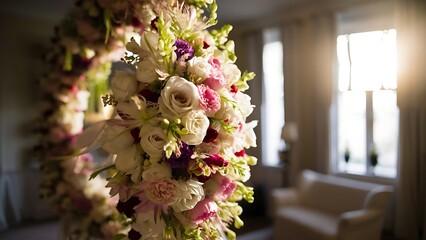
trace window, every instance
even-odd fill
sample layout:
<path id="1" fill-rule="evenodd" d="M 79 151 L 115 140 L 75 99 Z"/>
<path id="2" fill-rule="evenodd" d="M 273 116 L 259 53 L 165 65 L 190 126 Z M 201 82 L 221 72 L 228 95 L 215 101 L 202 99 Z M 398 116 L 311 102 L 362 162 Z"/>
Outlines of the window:
<path id="1" fill-rule="evenodd" d="M 337 118 L 337 149 L 338 155 L 337 170 L 357 174 L 374 175 L 392 178 L 396 176 L 397 163 L 399 112 L 396 101 L 397 96 L 396 65 L 396 29 L 366 32 L 341 35 L 337 37 L 338 69 Z"/>
<path id="2" fill-rule="evenodd" d="M 281 132 L 276 130 L 282 128 L 284 124 L 284 88 L 283 65 L 283 47 L 280 36 L 280 31 L 277 29 L 268 29 L 263 32 L 264 47 L 263 45 L 263 85 L 262 114 L 262 120 L 261 124 L 262 132 L 262 148 L 263 150 L 262 157 L 264 165 L 275 166 L 280 163 L 279 155 L 279 151 L 282 147 Z"/>

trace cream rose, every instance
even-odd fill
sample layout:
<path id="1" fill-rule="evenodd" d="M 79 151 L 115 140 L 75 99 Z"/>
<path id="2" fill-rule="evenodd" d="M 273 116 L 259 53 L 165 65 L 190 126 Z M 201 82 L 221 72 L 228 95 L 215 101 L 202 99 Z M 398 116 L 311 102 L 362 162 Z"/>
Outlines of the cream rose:
<path id="1" fill-rule="evenodd" d="M 197 181 L 193 180 L 190 180 L 186 181 L 179 181 L 179 187 L 181 194 L 177 200 L 172 206 L 175 212 L 182 212 L 188 210 L 193 209 L 198 202 L 204 199 L 204 195 L 203 184 Z"/>
<path id="2" fill-rule="evenodd" d="M 188 69 L 187 69 L 189 73 L 194 79 L 203 81 L 208 78 L 211 70 L 211 66 L 206 59 L 199 57 L 193 57 L 188 63 Z"/>
<path id="3" fill-rule="evenodd" d="M 140 133 L 140 137 L 141 137 L 140 143 L 143 149 L 146 153 L 150 155 L 151 158 L 155 158 L 159 160 L 163 154 L 164 152 L 164 147 L 167 141 L 167 137 L 165 132 L 162 128 L 149 125 L 144 125 L 141 129 Z"/>
<path id="4" fill-rule="evenodd" d="M 192 83 L 183 78 L 176 76 L 169 79 L 161 93 L 159 100 L 159 106 L 160 112 L 164 114 L 164 116 L 173 118 L 182 116 L 186 114 L 190 111 L 198 108 L 199 104 L 199 95 L 197 87 Z"/>
<path id="5" fill-rule="evenodd" d="M 121 71 L 120 70 L 116 71 L 111 81 L 111 87 L 114 96 L 117 101 L 126 101 L 132 96 L 137 93 L 137 80 L 134 73 L 125 71 Z"/>
<path id="6" fill-rule="evenodd" d="M 190 145 L 196 145 L 201 144 L 206 134 L 208 128 L 210 124 L 209 120 L 205 114 L 201 111 L 196 110 L 190 112 L 182 118 L 182 122 L 185 127 L 188 131 L 188 134 L 181 136 L 181 139 L 185 142 Z"/>

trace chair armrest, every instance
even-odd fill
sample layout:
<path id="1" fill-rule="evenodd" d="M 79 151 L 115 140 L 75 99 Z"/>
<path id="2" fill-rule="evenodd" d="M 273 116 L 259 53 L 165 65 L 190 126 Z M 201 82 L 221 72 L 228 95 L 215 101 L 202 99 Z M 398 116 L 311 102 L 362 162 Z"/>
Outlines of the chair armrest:
<path id="1" fill-rule="evenodd" d="M 340 215 L 339 218 L 339 226 L 353 226 L 361 224 L 364 224 L 378 220 L 380 220 L 382 216 L 381 211 L 374 209 L 361 209 L 363 210 L 358 210 L 346 212 Z"/>
<path id="2" fill-rule="evenodd" d="M 281 188 L 277 189 L 273 189 L 271 194 L 272 196 L 274 209 L 278 209 L 280 207 L 288 205 L 294 205 L 298 204 L 299 200 L 298 194 L 296 190 L 292 188 Z"/>

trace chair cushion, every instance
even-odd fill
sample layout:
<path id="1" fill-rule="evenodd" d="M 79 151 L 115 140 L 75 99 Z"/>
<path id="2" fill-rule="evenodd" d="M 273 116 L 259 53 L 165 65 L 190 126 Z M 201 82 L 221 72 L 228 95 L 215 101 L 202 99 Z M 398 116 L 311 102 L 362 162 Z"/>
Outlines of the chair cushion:
<path id="1" fill-rule="evenodd" d="M 275 222 L 274 233 L 275 239 L 302 240 L 310 240 L 314 239 L 323 240 L 332 240 L 336 239 L 338 226 L 338 216 L 325 213 L 317 210 L 304 207 L 294 206 L 287 206 L 287 207 L 278 209 L 275 216 Z"/>

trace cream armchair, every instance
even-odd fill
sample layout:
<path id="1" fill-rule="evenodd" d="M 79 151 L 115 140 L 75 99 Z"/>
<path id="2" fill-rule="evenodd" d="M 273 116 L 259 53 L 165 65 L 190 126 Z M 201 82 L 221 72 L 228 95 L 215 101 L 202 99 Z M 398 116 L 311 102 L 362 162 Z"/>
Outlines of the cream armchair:
<path id="1" fill-rule="evenodd" d="M 274 240 L 371 240 L 379 240 L 384 220 L 384 216 L 391 197 L 393 188 L 390 186 L 379 185 L 327 175 L 320 174 L 309 170 L 305 170 L 301 173 L 296 188 L 278 189 L 273 190 L 272 195 L 274 203 Z"/>

